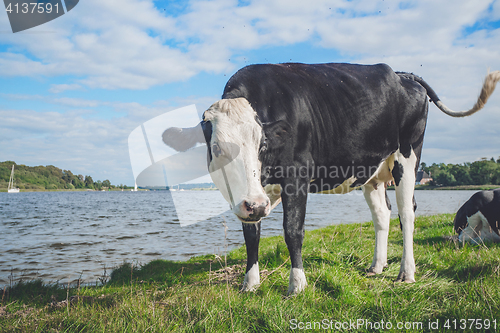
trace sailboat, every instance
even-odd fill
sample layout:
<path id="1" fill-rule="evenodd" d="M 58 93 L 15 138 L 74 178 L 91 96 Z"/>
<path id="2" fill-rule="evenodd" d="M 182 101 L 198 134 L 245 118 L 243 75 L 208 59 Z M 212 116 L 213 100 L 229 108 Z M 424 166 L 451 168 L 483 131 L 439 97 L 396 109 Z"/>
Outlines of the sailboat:
<path id="1" fill-rule="evenodd" d="M 19 193 L 20 191 L 20 189 L 18 188 L 14 188 L 14 165 L 12 165 L 12 169 L 11 174 L 9 181 L 8 188 L 8 193 Z"/>

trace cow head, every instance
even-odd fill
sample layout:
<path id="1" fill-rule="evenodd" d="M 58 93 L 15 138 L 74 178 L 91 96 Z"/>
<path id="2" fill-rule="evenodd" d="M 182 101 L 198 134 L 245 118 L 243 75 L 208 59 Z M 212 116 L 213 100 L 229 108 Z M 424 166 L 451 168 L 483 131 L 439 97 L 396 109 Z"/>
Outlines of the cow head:
<path id="1" fill-rule="evenodd" d="M 262 161 L 258 158 L 264 154 L 269 145 L 265 131 L 266 125 L 262 125 L 258 119 L 256 113 L 247 100 L 243 98 L 234 99 L 222 99 L 212 105 L 209 109 L 204 112 L 203 119 L 199 126 L 191 129 L 169 128 L 163 134 L 163 141 L 168 145 L 180 151 L 187 150 L 198 142 L 206 142 L 208 150 L 208 169 L 215 184 L 221 192 L 225 200 L 229 202 L 232 210 L 243 223 L 256 223 L 269 214 L 271 209 L 277 204 L 276 193 L 268 196 L 261 183 Z"/>

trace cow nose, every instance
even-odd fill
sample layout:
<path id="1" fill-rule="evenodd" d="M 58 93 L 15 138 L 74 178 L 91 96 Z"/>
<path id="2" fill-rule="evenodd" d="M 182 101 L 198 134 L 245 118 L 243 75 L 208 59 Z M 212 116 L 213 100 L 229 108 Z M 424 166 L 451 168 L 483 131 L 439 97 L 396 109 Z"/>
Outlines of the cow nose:
<path id="1" fill-rule="evenodd" d="M 243 214 L 245 219 L 254 220 L 260 220 L 262 217 L 267 216 L 269 210 L 270 202 L 268 198 L 260 202 L 247 200 L 245 200 L 242 202 Z"/>
<path id="2" fill-rule="evenodd" d="M 247 211 L 251 213 L 252 211 L 253 213 L 253 210 L 254 204 L 252 204 L 245 200 L 244 202 L 244 206 Z"/>

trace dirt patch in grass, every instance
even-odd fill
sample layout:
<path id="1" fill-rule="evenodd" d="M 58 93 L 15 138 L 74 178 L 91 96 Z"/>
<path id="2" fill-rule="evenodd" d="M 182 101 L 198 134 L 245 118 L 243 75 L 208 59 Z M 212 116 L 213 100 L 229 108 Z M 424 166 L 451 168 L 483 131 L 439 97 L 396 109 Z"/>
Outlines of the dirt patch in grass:
<path id="1" fill-rule="evenodd" d="M 209 277 L 210 284 L 219 284 L 227 282 L 232 285 L 236 285 L 240 284 L 240 278 L 244 275 L 245 271 L 245 264 L 238 264 L 240 265 L 235 265 L 222 268 L 218 270 L 210 272 Z"/>

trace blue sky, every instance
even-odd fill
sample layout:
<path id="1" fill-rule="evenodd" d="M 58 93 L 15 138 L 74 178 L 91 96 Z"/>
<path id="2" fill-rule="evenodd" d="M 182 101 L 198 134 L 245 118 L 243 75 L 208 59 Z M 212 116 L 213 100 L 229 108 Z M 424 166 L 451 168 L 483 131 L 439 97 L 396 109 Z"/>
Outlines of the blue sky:
<path id="1" fill-rule="evenodd" d="M 220 97 L 225 83 L 239 68 L 252 63 L 304 62 L 309 63 L 328 62 L 387 63 L 395 70 L 412 72 L 423 77 L 452 109 L 468 109 L 473 105 L 487 70 L 500 70 L 500 4 L 498 0 L 452 1 L 335 0 L 327 1 L 259 0 L 255 1 L 215 0 L 210 1 L 82 0 L 72 11 L 48 23 L 16 34 L 11 32 L 6 12 L 0 13 L 0 161 L 9 160 L 28 165 L 52 165 L 101 180 L 108 179 L 114 184 L 134 184 L 127 144 L 128 134 L 143 122 L 168 111 L 194 103 L 199 110 L 206 108 Z M 428 164 L 435 162 L 457 163 L 500 156 L 500 92 L 496 91 L 485 109 L 469 118 L 452 119 L 431 106 L 422 160 Z"/>

